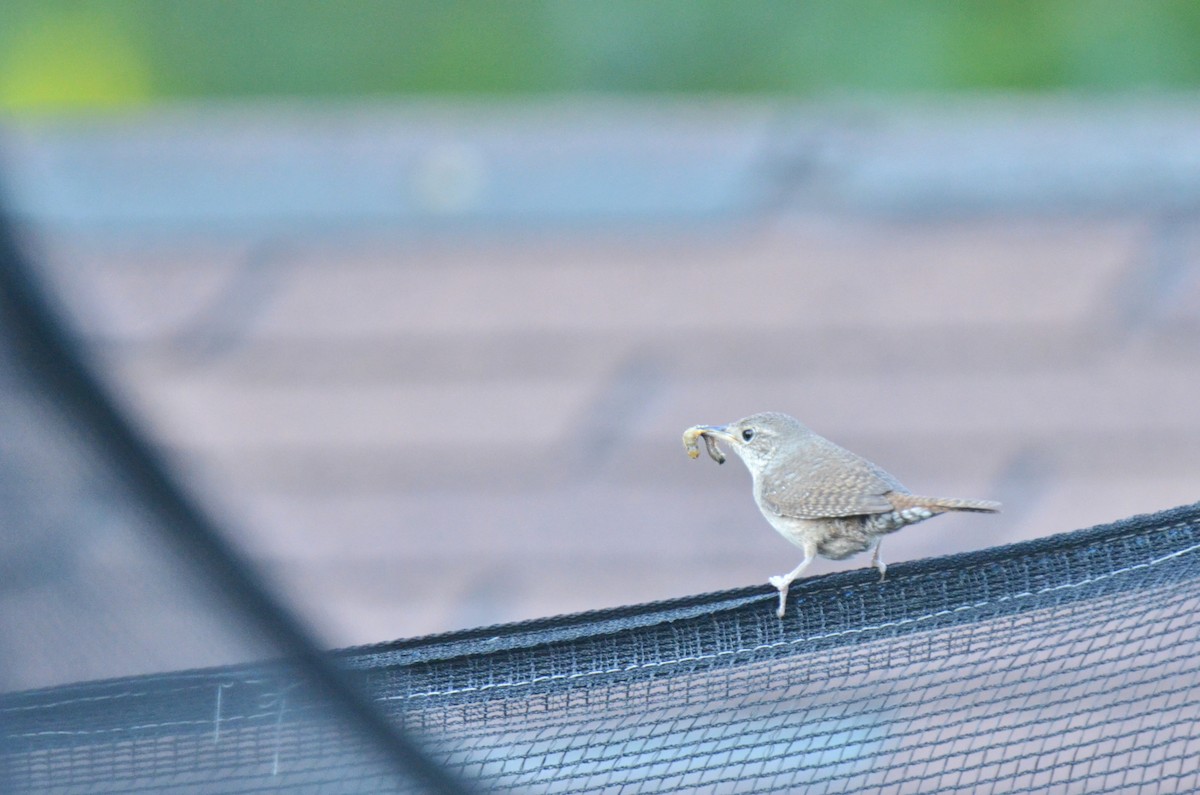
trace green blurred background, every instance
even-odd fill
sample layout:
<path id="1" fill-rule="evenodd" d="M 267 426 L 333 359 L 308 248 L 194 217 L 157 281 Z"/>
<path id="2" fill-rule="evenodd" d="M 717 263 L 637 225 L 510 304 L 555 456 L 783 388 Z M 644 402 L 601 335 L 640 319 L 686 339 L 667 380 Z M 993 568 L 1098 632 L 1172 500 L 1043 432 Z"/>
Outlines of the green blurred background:
<path id="1" fill-rule="evenodd" d="M 1019 2 L 898 2 L 894 0 L 846 0 L 815 3 L 696 0 L 664 2 L 452 2 L 445 0 L 374 2 L 155 0 L 4 0 L 0 7 L 0 111 L 30 112 L 135 106 L 167 100 L 272 96 L 314 98 L 413 95 L 509 95 L 582 92 L 769 93 L 815 96 L 841 92 L 971 91 L 1110 91 L 1191 89 L 1200 81 L 1200 3 L 1084 0 L 1026 0 Z"/>

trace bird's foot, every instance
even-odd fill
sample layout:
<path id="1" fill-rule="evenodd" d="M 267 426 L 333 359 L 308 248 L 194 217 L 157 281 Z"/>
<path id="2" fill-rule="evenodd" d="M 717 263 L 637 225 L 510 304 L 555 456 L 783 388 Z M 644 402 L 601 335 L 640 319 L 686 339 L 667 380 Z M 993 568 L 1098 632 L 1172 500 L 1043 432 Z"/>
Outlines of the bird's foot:
<path id="1" fill-rule="evenodd" d="M 791 582 L 791 580 L 784 576 L 770 576 L 769 583 L 776 588 L 779 594 L 779 604 L 777 610 L 777 615 L 781 620 L 785 614 L 787 597 Z"/>
<path id="2" fill-rule="evenodd" d="M 885 581 L 886 577 L 887 565 L 881 558 L 878 545 L 875 548 L 872 556 L 871 565 L 879 571 L 880 575 L 880 582 Z"/>

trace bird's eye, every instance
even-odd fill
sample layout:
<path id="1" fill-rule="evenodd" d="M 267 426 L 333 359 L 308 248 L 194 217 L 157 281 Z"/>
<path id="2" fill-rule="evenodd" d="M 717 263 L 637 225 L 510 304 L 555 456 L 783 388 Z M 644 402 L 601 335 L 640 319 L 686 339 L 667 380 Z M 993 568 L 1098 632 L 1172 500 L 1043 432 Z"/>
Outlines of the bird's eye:
<path id="1" fill-rule="evenodd" d="M 745 442 L 750 442 L 754 438 L 755 434 L 754 429 L 747 428 L 742 431 L 742 437 Z"/>

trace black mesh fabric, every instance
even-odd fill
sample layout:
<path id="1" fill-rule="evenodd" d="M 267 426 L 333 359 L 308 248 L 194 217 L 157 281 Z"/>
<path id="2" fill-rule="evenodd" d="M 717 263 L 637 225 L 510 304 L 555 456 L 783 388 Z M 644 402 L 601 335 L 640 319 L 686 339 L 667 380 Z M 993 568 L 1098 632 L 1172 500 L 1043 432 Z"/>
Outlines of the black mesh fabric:
<path id="1" fill-rule="evenodd" d="M 381 711 L 430 742 L 436 759 L 486 790 L 534 792 L 931 792 L 1067 792 L 1190 791 L 1200 787 L 1197 701 L 1200 697 L 1200 504 L 1028 543 L 894 566 L 883 584 L 867 569 L 801 581 L 785 620 L 776 619 L 769 586 L 342 651 L 337 660 L 360 679 Z M 58 792 L 137 791 L 255 792 L 278 788 L 338 792 L 358 760 L 280 666 L 260 665 L 127 678 L 8 694 L 2 700 L 5 774 L 15 789 Z"/>
<path id="2" fill-rule="evenodd" d="M 415 788 L 455 792 L 467 791 L 378 709 L 275 596 L 128 419 L 57 315 L 0 213 L 0 694 L 39 689 L 50 701 L 0 695 L 0 792 L 196 791 L 290 789 L 317 781 L 333 781 L 337 792 L 372 793 Z M 211 734 L 194 733 L 188 674 L 144 678 L 150 673 L 266 659 L 288 662 L 239 672 L 237 682 L 220 681 Z M 279 749 L 285 738 L 303 748 L 304 764 L 284 766 Z M 67 682 L 119 678 L 125 684 L 62 686 Z M 200 761 L 209 746 L 217 751 L 218 768 Z M 266 774 L 259 766 L 265 743 L 271 744 Z"/>
<path id="3" fill-rule="evenodd" d="M 1065 792 L 1192 791 L 1199 788 L 1196 700 L 1200 693 L 1200 504 L 1011 547 L 892 566 L 885 583 L 869 568 L 795 583 L 786 619 L 775 618 L 775 592 L 768 586 L 323 654 L 120 412 L 39 293 L 0 215 L 0 792 L 348 793 L 396 791 L 597 792 Z"/>

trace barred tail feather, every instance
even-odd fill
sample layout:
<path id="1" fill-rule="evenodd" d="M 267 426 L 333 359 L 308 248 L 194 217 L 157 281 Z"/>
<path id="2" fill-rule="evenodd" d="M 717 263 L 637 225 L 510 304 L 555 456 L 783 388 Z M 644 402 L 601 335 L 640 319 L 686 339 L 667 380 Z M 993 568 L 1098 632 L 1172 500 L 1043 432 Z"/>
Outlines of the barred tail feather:
<path id="1" fill-rule="evenodd" d="M 898 494 L 894 492 L 886 495 L 897 509 L 912 508 L 925 508 L 936 513 L 951 511 L 980 512 L 994 513 L 1000 511 L 1001 504 L 994 501 L 985 500 L 929 497 L 907 494 Z"/>

